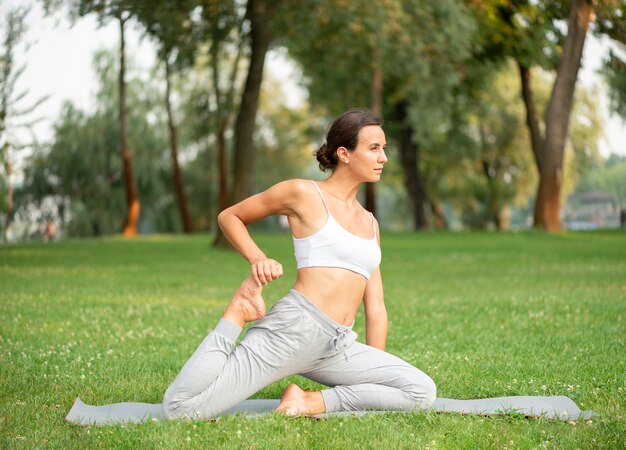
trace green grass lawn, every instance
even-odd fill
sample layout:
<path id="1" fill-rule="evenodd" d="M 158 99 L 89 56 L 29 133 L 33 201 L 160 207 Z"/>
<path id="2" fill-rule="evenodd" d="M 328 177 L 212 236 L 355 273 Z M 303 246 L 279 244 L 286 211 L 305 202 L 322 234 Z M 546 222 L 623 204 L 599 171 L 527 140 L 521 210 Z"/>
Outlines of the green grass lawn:
<path id="1" fill-rule="evenodd" d="M 211 249 L 209 236 L 180 237 L 158 236 L 127 241 L 117 238 L 0 247 L 0 448 L 426 448 L 612 448 L 626 448 L 626 232 L 553 234 L 534 233 L 384 234 L 382 269 L 390 321 L 388 350 L 427 372 L 438 384 L 438 396 L 461 399 L 513 395 L 568 395 L 583 409 L 592 409 L 598 415 L 590 421 L 569 422 L 508 416 L 487 417 L 429 413 L 373 415 L 364 417 L 317 420 L 269 415 L 255 419 L 229 417 L 210 422 L 175 421 L 122 426 L 76 427 L 63 420 L 77 395 L 90 405 L 125 401 L 160 402 L 166 388 L 206 333 L 214 326 L 234 290 L 249 269 L 238 254 Z M 287 292 L 296 274 L 289 235 L 256 235 L 264 251 L 284 263 L 286 275 L 263 291 L 268 307 Z M 317 385 L 295 376 L 266 387 L 256 397 L 278 398 L 286 384 L 295 381 L 307 389 Z M 361 312 L 354 327 L 362 339 L 365 327 Z"/>

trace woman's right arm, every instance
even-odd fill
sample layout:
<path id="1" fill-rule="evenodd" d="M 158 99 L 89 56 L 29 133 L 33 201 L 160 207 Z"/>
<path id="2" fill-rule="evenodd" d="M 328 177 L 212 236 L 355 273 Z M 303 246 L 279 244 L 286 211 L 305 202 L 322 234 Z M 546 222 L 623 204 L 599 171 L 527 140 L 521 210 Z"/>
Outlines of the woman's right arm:
<path id="1" fill-rule="evenodd" d="M 264 285 L 282 275 L 282 266 L 277 261 L 268 258 L 253 240 L 245 226 L 272 215 L 291 215 L 296 214 L 296 208 L 299 202 L 302 191 L 302 180 L 288 180 L 277 184 L 265 191 L 250 197 L 222 211 L 218 216 L 218 223 L 224 234 L 238 252 L 250 263 L 252 275 L 258 285 Z"/>

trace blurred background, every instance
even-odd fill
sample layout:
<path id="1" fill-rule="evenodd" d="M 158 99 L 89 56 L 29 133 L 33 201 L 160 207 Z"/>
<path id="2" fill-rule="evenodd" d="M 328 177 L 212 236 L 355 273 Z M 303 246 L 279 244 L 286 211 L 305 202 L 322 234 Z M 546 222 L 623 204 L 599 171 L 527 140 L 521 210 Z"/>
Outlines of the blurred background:
<path id="1" fill-rule="evenodd" d="M 626 227 L 626 2 L 622 0 L 590 1 L 366 0 L 182 0 L 178 1 L 120 0 L 3 0 L 0 4 L 0 224 L 5 242 L 119 234 L 215 232 L 215 243 L 223 243 L 215 224 L 218 211 L 287 177 L 323 179 L 312 153 L 322 144 L 329 121 L 349 108 L 365 107 L 383 116 L 390 157 L 381 183 L 363 188 L 361 202 L 376 214 L 383 230 L 517 230 L 535 227 L 552 231 Z M 284 222 L 274 217 L 256 226 L 262 230 L 283 230 Z"/>

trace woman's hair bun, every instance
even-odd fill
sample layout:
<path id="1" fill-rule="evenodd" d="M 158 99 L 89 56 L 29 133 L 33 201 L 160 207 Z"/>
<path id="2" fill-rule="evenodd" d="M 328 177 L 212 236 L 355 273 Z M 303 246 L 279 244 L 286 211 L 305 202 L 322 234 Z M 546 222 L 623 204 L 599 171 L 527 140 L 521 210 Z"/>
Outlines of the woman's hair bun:
<path id="1" fill-rule="evenodd" d="M 333 167 L 336 163 L 333 164 L 332 155 L 328 155 L 328 146 L 326 142 L 315 152 L 316 159 L 319 163 L 319 166 L 322 171 L 325 171 Z"/>

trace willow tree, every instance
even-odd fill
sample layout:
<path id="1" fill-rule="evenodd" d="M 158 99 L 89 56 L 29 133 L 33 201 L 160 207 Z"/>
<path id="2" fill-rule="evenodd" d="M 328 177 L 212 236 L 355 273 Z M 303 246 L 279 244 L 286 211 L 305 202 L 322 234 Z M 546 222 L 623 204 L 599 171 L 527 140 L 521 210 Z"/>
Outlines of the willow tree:
<path id="1" fill-rule="evenodd" d="M 19 128 L 27 128 L 32 124 L 26 119 L 47 97 L 43 97 L 28 106 L 23 102 L 29 90 L 20 91 L 15 88 L 25 67 L 17 63 L 15 56 L 16 48 L 24 36 L 25 30 L 25 20 L 28 9 L 10 9 L 4 17 L 0 19 L 2 46 L 0 56 L 0 162 L 3 167 L 6 180 L 5 213 L 3 232 L 3 241 L 8 241 L 8 231 L 14 210 L 13 187 L 13 168 L 14 152 L 26 145 L 21 143 L 16 133 Z"/>

